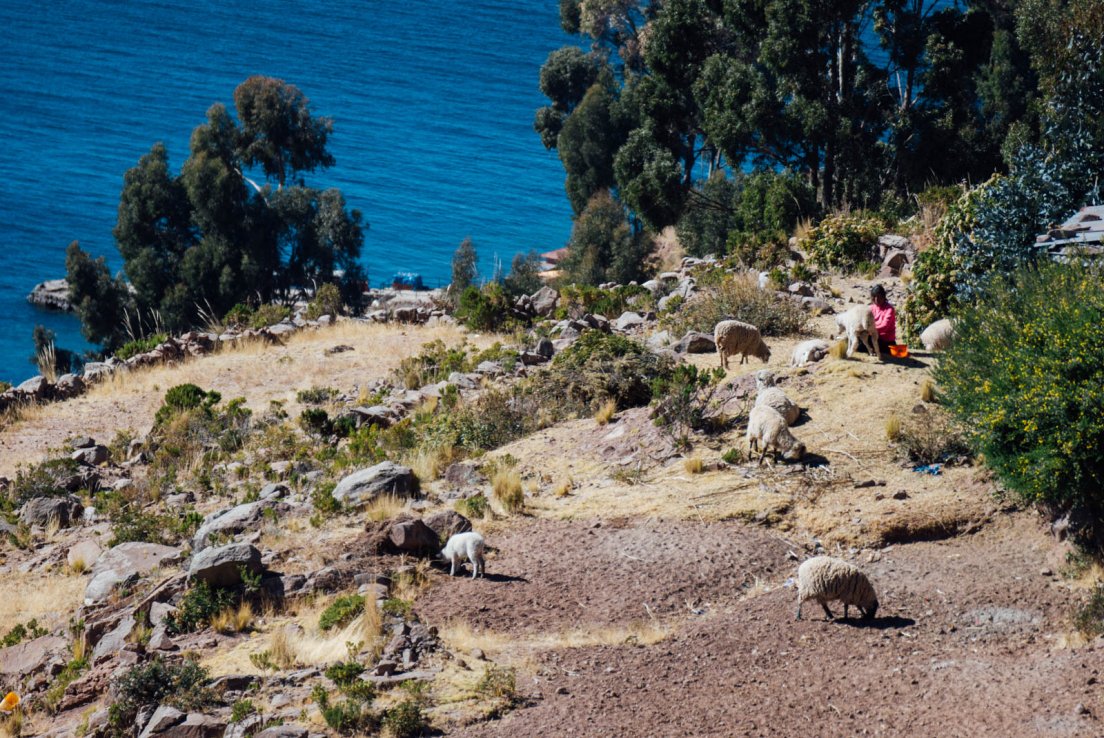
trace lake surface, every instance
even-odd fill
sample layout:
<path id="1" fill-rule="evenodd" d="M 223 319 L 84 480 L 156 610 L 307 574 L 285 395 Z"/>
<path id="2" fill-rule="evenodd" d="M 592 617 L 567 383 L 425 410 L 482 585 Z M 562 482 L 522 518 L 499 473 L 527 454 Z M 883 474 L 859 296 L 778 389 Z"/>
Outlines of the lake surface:
<path id="1" fill-rule="evenodd" d="M 560 248 L 570 235 L 571 213 L 563 192 L 563 172 L 555 152 L 546 152 L 532 128 L 533 111 L 545 102 L 537 87 L 539 68 L 550 51 L 572 41 L 559 30 L 558 3 L 497 0 L 390 2 L 114 2 L 91 0 L 32 3 L 1 0 L 0 39 L 6 56 L 0 71 L 0 316 L 0 380 L 18 381 L 36 373 L 28 360 L 36 322 L 55 330 L 60 347 L 87 350 L 74 318 L 35 310 L 24 299 L 37 281 L 64 276 L 64 248 L 75 239 L 92 255 L 104 255 L 114 272 L 123 267 L 111 236 L 124 173 L 158 140 L 166 143 L 174 172 L 186 159 L 189 135 L 213 102 L 232 104 L 233 89 L 251 74 L 273 75 L 298 86 L 310 99 L 313 113 L 335 119 L 331 147 L 337 165 L 307 178 L 308 185 L 339 188 L 369 224 L 362 258 L 375 285 L 399 270 L 419 271 L 431 287 L 448 283 L 451 253 L 470 235 L 479 253 L 481 273 L 490 276 L 496 255 L 507 270 L 515 252 Z"/>

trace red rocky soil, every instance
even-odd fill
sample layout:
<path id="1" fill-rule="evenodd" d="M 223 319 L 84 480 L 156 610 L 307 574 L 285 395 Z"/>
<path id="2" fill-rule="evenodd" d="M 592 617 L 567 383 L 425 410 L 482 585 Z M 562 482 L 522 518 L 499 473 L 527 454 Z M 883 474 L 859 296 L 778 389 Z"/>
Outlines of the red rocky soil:
<path id="1" fill-rule="evenodd" d="M 825 622 L 817 604 L 806 604 L 803 622 L 794 622 L 796 591 L 784 585 L 798 565 L 787 552 L 805 553 L 763 529 L 732 523 L 648 521 L 560 522 L 544 520 L 516 525 L 488 540 L 498 550 L 488 559 L 488 579 L 479 581 L 435 575 L 433 587 L 418 600 L 417 611 L 432 625 L 460 616 L 478 630 L 520 637 L 637 622 L 647 617 L 643 602 L 673 633 L 655 645 L 609 645 L 540 651 L 518 683 L 528 702 L 499 720 L 448 732 L 458 736 L 926 736 L 1102 736 L 1101 693 L 1104 641 L 1072 650 L 1058 647 L 1075 597 L 1065 582 L 1041 572 L 1054 568 L 1052 543 L 1027 515 L 1003 517 L 978 534 L 943 541 L 903 545 L 855 558 L 877 587 L 881 603 L 876 622 Z M 746 590 L 758 579 L 771 588 Z"/>

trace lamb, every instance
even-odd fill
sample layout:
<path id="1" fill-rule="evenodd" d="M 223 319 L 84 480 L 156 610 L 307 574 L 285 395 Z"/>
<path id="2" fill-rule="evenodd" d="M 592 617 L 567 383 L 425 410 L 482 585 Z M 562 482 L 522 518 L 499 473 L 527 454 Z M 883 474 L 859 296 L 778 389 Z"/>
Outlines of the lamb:
<path id="1" fill-rule="evenodd" d="M 800 367 L 811 362 L 817 362 L 824 358 L 827 354 L 829 349 L 829 343 L 820 339 L 811 339 L 800 343 L 794 348 L 791 363 L 791 367 Z"/>
<path id="2" fill-rule="evenodd" d="M 740 353 L 742 357 L 740 363 L 746 363 L 749 354 L 757 357 L 765 363 L 769 361 L 771 353 L 769 348 L 762 339 L 759 330 L 754 326 L 737 320 L 726 320 L 718 323 L 714 330 L 714 339 L 723 370 L 728 368 L 728 357 Z"/>
<path id="3" fill-rule="evenodd" d="M 848 616 L 848 606 L 856 606 L 862 613 L 864 619 L 873 619 L 879 605 L 874 588 L 864 574 L 848 562 L 828 556 L 817 556 L 802 563 L 798 570 L 798 607 L 795 619 L 800 620 L 803 601 L 814 599 L 820 603 L 828 620 L 835 618 L 826 604 L 833 600 L 840 600 L 844 605 L 844 618 Z"/>
<path id="4" fill-rule="evenodd" d="M 775 386 L 775 378 L 773 373 L 768 370 L 762 370 L 756 374 L 756 382 L 758 391 L 755 403 L 756 406 L 768 406 L 777 411 L 783 418 L 788 426 L 792 425 L 799 419 L 801 411 L 799 407 L 787 397 L 782 389 Z"/>
<path id="5" fill-rule="evenodd" d="M 801 459 L 805 452 L 805 445 L 796 439 L 789 431 L 785 418 L 774 408 L 764 405 L 757 405 L 750 411 L 747 430 L 747 439 L 749 447 L 749 455 L 762 446 L 758 464 L 762 464 L 768 449 L 773 448 L 776 456 L 780 451 L 784 459 L 791 460 Z"/>
<path id="6" fill-rule="evenodd" d="M 462 566 L 462 559 L 466 556 L 471 563 L 473 580 L 480 575 L 485 576 L 485 565 L 484 554 L 485 544 L 483 536 L 473 531 L 469 531 L 452 535 L 438 557 L 451 561 L 450 576 L 455 576 L 458 566 Z"/>
<path id="7" fill-rule="evenodd" d="M 880 351 L 874 317 L 868 305 L 857 305 L 846 312 L 836 316 L 835 320 L 841 334 L 845 333 L 848 339 L 847 358 L 851 357 L 861 340 L 869 352 L 880 360 Z"/>
<path id="8" fill-rule="evenodd" d="M 952 345 L 954 337 L 954 325 L 949 319 L 940 319 L 929 325 L 920 335 L 920 339 L 926 350 L 931 351 L 943 351 L 947 349 Z"/>

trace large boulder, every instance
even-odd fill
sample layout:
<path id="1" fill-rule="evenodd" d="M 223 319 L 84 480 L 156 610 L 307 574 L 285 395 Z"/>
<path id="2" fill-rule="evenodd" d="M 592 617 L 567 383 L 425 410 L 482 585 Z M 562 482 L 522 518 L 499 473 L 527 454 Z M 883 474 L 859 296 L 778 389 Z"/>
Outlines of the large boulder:
<path id="1" fill-rule="evenodd" d="M 85 591 L 84 601 L 86 605 L 93 605 L 106 599 L 117 586 L 147 573 L 156 567 L 178 561 L 181 557 L 181 550 L 174 547 L 142 542 L 127 542 L 118 545 L 103 553 L 92 568 L 90 580 Z"/>
<path id="2" fill-rule="evenodd" d="M 29 500 L 23 505 L 20 514 L 20 521 L 29 526 L 36 526 L 45 527 L 55 524 L 60 528 L 67 528 L 75 524 L 83 517 L 83 505 L 80 499 L 73 495 L 40 497 Z"/>
<path id="3" fill-rule="evenodd" d="M 438 536 L 436 532 L 419 519 L 394 523 L 389 530 L 389 538 L 395 549 L 401 553 L 408 553 L 416 555 L 431 555 L 436 553 L 440 547 Z"/>
<path id="4" fill-rule="evenodd" d="M 644 319 L 640 314 L 630 311 L 625 311 L 613 322 L 613 328 L 619 331 L 624 332 L 630 331 L 640 327 L 644 324 Z"/>
<path id="5" fill-rule="evenodd" d="M 99 444 L 77 449 L 71 453 L 71 458 L 79 463 L 89 466 L 97 466 L 108 461 L 110 457 L 110 451 L 106 446 Z"/>
<path id="6" fill-rule="evenodd" d="M 0 675 L 4 676 L 6 681 L 17 680 L 44 670 L 51 671 L 56 663 L 59 667 L 65 663 L 68 652 L 68 643 L 66 639 L 58 636 L 47 635 L 9 647 L 0 649 Z"/>
<path id="7" fill-rule="evenodd" d="M 183 721 L 156 733 L 148 734 L 159 738 L 222 738 L 226 728 L 226 721 L 215 717 L 192 712 Z"/>
<path id="8" fill-rule="evenodd" d="M 48 280 L 36 285 L 27 297 L 28 302 L 39 307 L 62 311 L 72 311 L 72 306 L 69 300 L 69 286 L 67 280 L 63 279 Z"/>
<path id="9" fill-rule="evenodd" d="M 67 563 L 71 569 L 79 567 L 86 569 L 93 567 L 96 562 L 102 554 L 102 549 L 100 545 L 91 539 L 79 541 L 71 546 L 67 553 Z"/>
<path id="10" fill-rule="evenodd" d="M 138 738 L 149 738 L 149 736 L 157 735 L 170 728 L 184 721 L 186 717 L 186 714 L 168 705 L 159 705 L 155 711 Z"/>
<path id="11" fill-rule="evenodd" d="M 333 497 L 343 505 L 356 508 L 367 505 L 381 494 L 389 494 L 404 497 L 416 496 L 418 489 L 418 479 L 410 468 L 398 465 L 390 461 L 386 461 L 371 467 L 360 470 L 345 477 L 338 483 L 333 492 Z"/>
<path id="12" fill-rule="evenodd" d="M 707 334 L 695 331 L 690 331 L 679 341 L 673 349 L 679 353 L 713 353 L 716 349 L 715 343 L 712 336 Z"/>
<path id="13" fill-rule="evenodd" d="M 423 522 L 436 534 L 440 541 L 446 542 L 451 535 L 472 530 L 472 523 L 465 517 L 454 510 L 444 510 L 432 514 L 424 518 Z"/>
<path id="14" fill-rule="evenodd" d="M 197 553 L 207 547 L 210 538 L 216 534 L 231 535 L 261 528 L 265 511 L 281 506 L 280 500 L 273 495 L 268 498 L 211 513 L 206 517 L 194 536 L 192 544 L 193 552 Z"/>
<path id="15" fill-rule="evenodd" d="M 255 574 L 262 572 L 261 553 L 257 548 L 249 544 L 231 544 L 223 546 L 208 548 L 193 556 L 188 572 L 189 579 L 206 582 L 215 587 L 234 587 L 242 582 L 241 570 L 245 569 Z"/>
<path id="16" fill-rule="evenodd" d="M 546 285 L 530 296 L 530 300 L 533 311 L 536 315 L 543 317 L 548 317 L 554 312 L 558 304 L 559 295 L 557 291 L 547 286 Z"/>

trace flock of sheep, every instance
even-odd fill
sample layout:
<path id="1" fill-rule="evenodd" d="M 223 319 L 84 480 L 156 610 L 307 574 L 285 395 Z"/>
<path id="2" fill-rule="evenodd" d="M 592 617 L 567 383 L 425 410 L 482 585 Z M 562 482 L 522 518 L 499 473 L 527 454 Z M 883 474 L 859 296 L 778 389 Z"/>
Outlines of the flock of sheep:
<path id="1" fill-rule="evenodd" d="M 874 617 L 879 605 L 875 590 L 865 575 L 850 563 L 833 557 L 817 556 L 802 563 L 798 570 L 798 603 L 796 619 L 801 619 L 802 605 L 809 600 L 818 601 L 830 621 L 834 616 L 827 603 L 837 600 L 843 604 L 845 619 L 851 606 L 856 607 L 867 620 Z M 760 465 L 769 449 L 788 460 L 800 459 L 806 451 L 805 445 L 796 439 L 788 428 L 800 418 L 801 409 L 775 383 L 774 372 L 763 370 L 756 374 L 756 402 L 749 415 L 746 437 L 751 452 L 758 451 Z M 772 353 L 756 327 L 737 320 L 725 320 L 715 325 L 714 338 L 722 368 L 728 369 L 728 358 L 740 353 L 742 365 L 750 355 L 768 363 Z M 873 356 L 881 358 L 873 314 L 868 306 L 861 304 L 835 317 L 839 335 L 847 338 L 847 357 L 851 356 L 861 342 Z M 485 540 L 478 532 L 470 531 L 450 536 L 439 557 L 451 563 L 450 576 L 455 576 L 465 558 L 470 562 L 473 579 L 485 573 Z M 928 351 L 945 350 L 953 339 L 953 323 L 940 319 L 921 332 L 920 340 Z M 819 338 L 800 342 L 793 351 L 791 366 L 801 366 L 821 359 L 828 353 L 829 343 Z"/>

